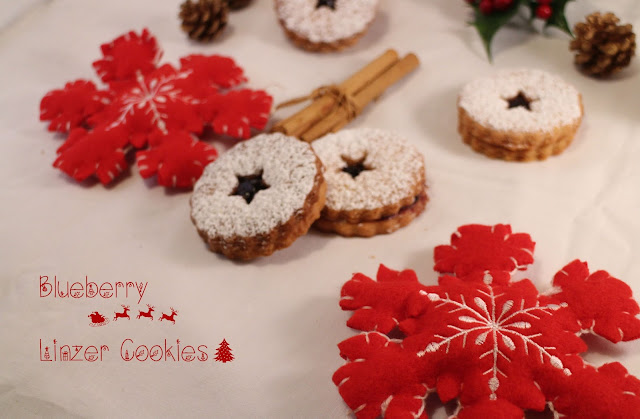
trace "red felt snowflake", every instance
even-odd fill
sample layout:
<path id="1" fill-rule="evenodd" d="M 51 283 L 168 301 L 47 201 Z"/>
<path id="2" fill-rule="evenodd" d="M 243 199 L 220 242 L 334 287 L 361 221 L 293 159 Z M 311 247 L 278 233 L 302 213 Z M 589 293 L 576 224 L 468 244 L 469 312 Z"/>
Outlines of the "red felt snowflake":
<path id="1" fill-rule="evenodd" d="M 128 167 L 126 153 L 135 149 L 141 175 L 146 178 L 156 175 L 159 184 L 171 187 L 191 187 L 201 175 L 205 165 L 218 156 L 214 147 L 197 139 L 205 127 L 210 126 L 216 134 L 227 135 L 238 138 L 249 138 L 254 130 L 262 130 L 268 121 L 273 99 L 265 92 L 246 89 L 229 90 L 246 81 L 243 70 L 230 58 L 220 56 L 190 55 L 181 59 L 179 69 L 167 64 L 159 66 L 162 52 L 152 34 L 145 28 L 140 35 L 129 32 L 102 46 L 103 58 L 93 63 L 98 75 L 107 86 L 103 91 L 90 81 L 78 80 L 46 94 L 40 103 L 40 120 L 50 121 L 48 130 L 70 134 L 60 149 L 53 165 L 79 181 L 95 175 L 104 185 L 110 183 Z"/>
<path id="2" fill-rule="evenodd" d="M 396 272 L 381 265 L 376 281 L 358 273 L 343 286 L 340 306 L 355 312 L 347 324 L 364 332 L 339 344 L 340 352 L 347 362 L 335 372 L 333 379 L 345 401 L 358 418 L 427 418 L 425 400 L 433 391 L 445 402 L 455 399 L 459 402 L 453 418 L 523 418 L 526 410 L 542 411 L 548 407 L 556 417 L 577 418 L 640 418 L 640 381 L 616 361 L 597 368 L 584 362 L 579 354 L 588 349 L 580 335 L 591 333 L 615 342 L 640 338 L 639 306 L 632 298 L 630 287 L 603 271 L 589 273 L 588 264 L 575 260 L 556 273 L 551 291 L 541 295 L 530 280 L 511 282 L 511 272 L 533 262 L 534 243 L 527 234 L 512 234 L 510 226 L 467 225 L 458 229 L 448 246 L 438 246 L 435 250 L 435 270 L 443 274 L 437 286 L 421 285 L 413 271 Z"/>

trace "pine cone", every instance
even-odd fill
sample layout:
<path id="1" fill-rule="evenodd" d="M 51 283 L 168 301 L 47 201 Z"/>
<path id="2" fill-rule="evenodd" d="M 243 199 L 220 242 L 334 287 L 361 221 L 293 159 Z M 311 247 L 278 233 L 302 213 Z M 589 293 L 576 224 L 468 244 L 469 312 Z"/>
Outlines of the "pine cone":
<path id="1" fill-rule="evenodd" d="M 217 37 L 226 27 L 229 8 L 226 0 L 187 0 L 181 4 L 179 16 L 182 20 L 182 28 L 188 35 L 192 39 L 203 42 L 210 41 Z"/>
<path id="2" fill-rule="evenodd" d="M 575 62 L 585 73 L 598 77 L 606 77 L 628 66 L 635 53 L 636 43 L 632 25 L 617 25 L 621 21 L 612 13 L 601 14 L 597 12 L 587 16 L 586 21 L 579 23 L 574 27 L 575 39 L 571 41 L 570 50 L 576 51 Z"/>
<path id="3" fill-rule="evenodd" d="M 230 9 L 235 10 L 241 9 L 247 6 L 251 1 L 252 0 L 227 0 Z"/>

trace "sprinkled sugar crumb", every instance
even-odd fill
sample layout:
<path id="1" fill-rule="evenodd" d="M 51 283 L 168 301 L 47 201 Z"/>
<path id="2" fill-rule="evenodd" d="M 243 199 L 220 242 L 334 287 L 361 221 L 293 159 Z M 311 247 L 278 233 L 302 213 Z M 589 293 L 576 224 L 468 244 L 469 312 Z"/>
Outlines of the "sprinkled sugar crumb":
<path id="1" fill-rule="evenodd" d="M 489 128 L 505 131 L 534 132 L 542 131 L 549 132 L 555 127 L 573 124 L 582 116 L 580 93 L 572 86 L 557 76 L 538 70 L 520 69 L 522 70 L 503 70 L 492 76 L 475 80 L 467 84 L 463 89 L 459 98 L 459 105 L 477 122 Z M 507 99 L 517 96 L 520 91 L 531 100 L 530 111 L 523 107 L 508 109 Z"/>
<path id="2" fill-rule="evenodd" d="M 316 8 L 318 0 L 276 0 L 276 12 L 287 29 L 313 42 L 332 42 L 353 36 L 364 31 L 369 24 L 375 17 L 378 0 L 335 0 L 335 11 L 328 7 L 322 7 Z"/>
<path id="3" fill-rule="evenodd" d="M 313 188 L 317 172 L 316 157 L 308 144 L 282 134 L 276 133 L 260 135 L 237 145 L 206 167 L 202 176 L 197 182 L 191 199 L 192 217 L 198 230 L 207 232 L 210 236 L 219 236 L 225 238 L 236 236 L 248 237 L 267 233 L 290 219 L 295 213 L 303 208 L 306 198 Z M 242 196 L 231 195 L 238 185 L 238 176 L 248 176 L 261 173 L 264 182 L 270 187 L 257 193 L 249 205 Z"/>
<path id="4" fill-rule="evenodd" d="M 391 133 L 374 129 L 353 129 L 326 136 L 312 143 L 313 148 L 325 166 L 325 180 L 333 187 L 327 189 L 326 206 L 336 210 L 373 209 L 396 203 L 412 194 L 416 183 L 424 179 L 424 160 L 420 152 L 403 138 Z M 362 172 L 355 178 L 341 170 L 347 165 L 343 157 L 352 161 L 358 161 L 364 157 L 364 166 L 370 169 Z"/>

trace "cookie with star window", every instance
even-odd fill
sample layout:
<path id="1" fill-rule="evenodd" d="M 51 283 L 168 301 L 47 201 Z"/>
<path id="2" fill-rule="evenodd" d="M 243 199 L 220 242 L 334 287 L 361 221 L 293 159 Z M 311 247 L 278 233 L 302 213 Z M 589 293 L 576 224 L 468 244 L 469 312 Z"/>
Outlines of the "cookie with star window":
<path id="1" fill-rule="evenodd" d="M 552 155 L 558 154 L 565 150 L 572 142 L 582 121 L 583 111 L 582 97 L 576 88 L 555 75 L 539 70 L 523 69 L 519 70 L 503 70 L 494 75 L 472 81 L 464 87 L 458 98 L 459 131 L 464 142 L 469 145 L 476 151 L 491 157 L 510 161 L 522 161 L 543 160 Z"/>
<path id="2" fill-rule="evenodd" d="M 408 224 L 424 211 L 428 199 L 426 189 L 424 160 L 422 154 L 405 139 L 398 135 L 377 129 L 351 129 L 328 135 L 313 142 L 312 147 L 325 167 L 325 178 L 327 182 L 327 194 L 325 206 L 319 219 L 313 226 L 323 231 L 334 232 L 347 237 L 352 236 L 370 237 L 374 235 L 391 233 Z"/>
<path id="3" fill-rule="evenodd" d="M 275 0 L 275 9 L 280 24 L 288 38 L 297 46 L 308 51 L 319 52 L 328 52 L 341 50 L 356 44 L 366 32 L 376 16 L 379 0 Z"/>
<path id="4" fill-rule="evenodd" d="M 191 201 L 191 219 L 199 233 L 212 251 L 222 254 L 231 259 L 247 260 L 270 255 L 275 251 L 290 246 L 297 238 L 306 233 L 314 221 L 319 217 L 325 201 L 326 186 L 321 163 L 309 144 L 279 133 L 260 135 L 235 146 L 205 168 L 203 174 L 195 185 Z"/>

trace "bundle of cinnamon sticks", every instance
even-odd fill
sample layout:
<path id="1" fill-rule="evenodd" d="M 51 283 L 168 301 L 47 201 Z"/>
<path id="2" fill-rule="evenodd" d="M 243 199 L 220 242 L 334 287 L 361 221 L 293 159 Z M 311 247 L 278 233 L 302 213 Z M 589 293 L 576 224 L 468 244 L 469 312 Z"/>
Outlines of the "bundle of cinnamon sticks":
<path id="1" fill-rule="evenodd" d="M 286 106 L 308 100 L 313 100 L 310 105 L 286 119 L 280 121 L 273 126 L 272 131 L 285 133 L 305 141 L 310 142 L 328 133 L 338 131 L 358 115 L 371 102 L 377 99 L 385 90 L 416 69 L 419 65 L 419 59 L 411 53 L 400 59 L 396 50 L 388 50 L 339 85 L 326 86 L 318 88 L 309 96 L 284 103 L 278 107 Z"/>

